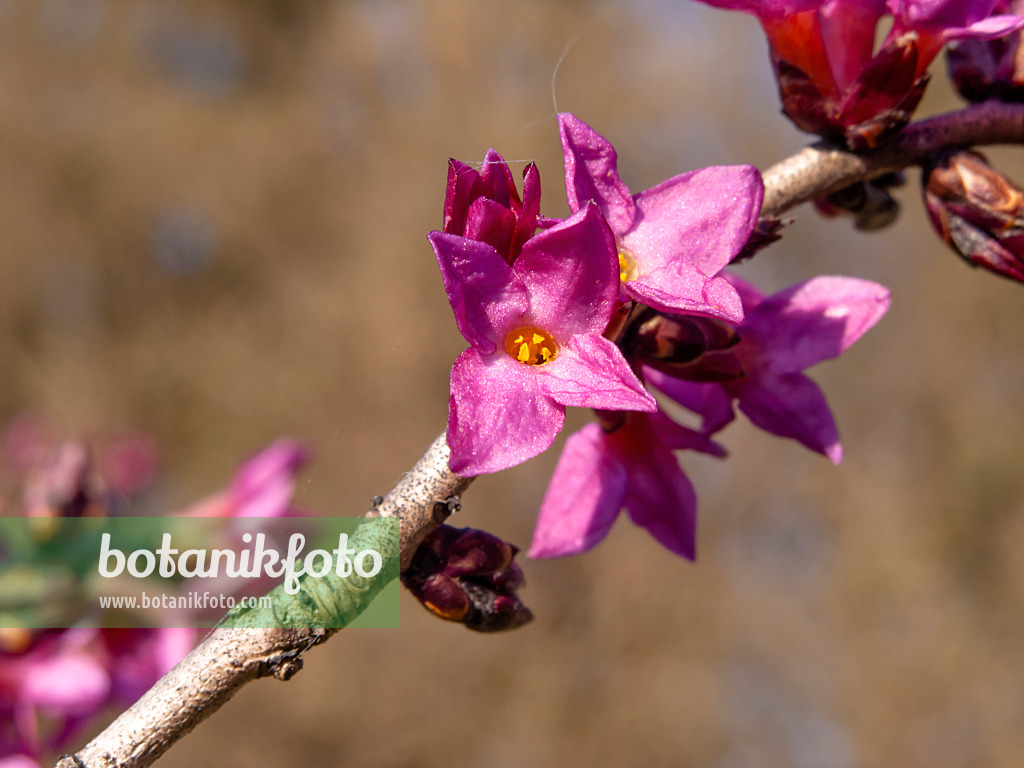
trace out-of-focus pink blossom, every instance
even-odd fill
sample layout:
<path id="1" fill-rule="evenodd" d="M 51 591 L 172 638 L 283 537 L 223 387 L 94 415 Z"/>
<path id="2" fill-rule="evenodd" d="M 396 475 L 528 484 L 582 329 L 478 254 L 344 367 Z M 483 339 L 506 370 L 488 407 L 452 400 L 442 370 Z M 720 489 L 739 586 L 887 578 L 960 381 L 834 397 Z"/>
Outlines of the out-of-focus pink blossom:
<path id="1" fill-rule="evenodd" d="M 291 510 L 290 505 L 294 490 L 297 471 L 308 461 L 309 454 L 299 441 L 283 439 L 275 442 L 244 463 L 235 474 L 227 490 L 203 500 L 181 512 L 180 516 L 205 517 L 278 517 L 287 515 Z"/>
<path id="2" fill-rule="evenodd" d="M 737 357 L 744 376 L 719 383 L 700 383 L 682 380 L 653 369 L 644 369 L 647 382 L 703 418 L 703 433 L 714 434 L 734 419 L 733 401 L 754 424 L 775 435 L 794 439 L 838 464 L 842 458 L 842 448 L 833 418 L 822 391 L 802 371 L 824 360 L 839 356 L 880 320 L 889 307 L 889 290 L 873 282 L 845 277 L 817 277 L 765 298 L 753 287 L 731 276 L 742 297 L 747 317 L 736 329 L 741 341 L 730 351 Z"/>
<path id="3" fill-rule="evenodd" d="M 598 423 L 589 424 L 568 439 L 544 497 L 529 554 L 535 558 L 571 555 L 588 551 L 605 538 L 623 506 L 634 523 L 644 528 L 660 543 L 672 552 L 692 560 L 696 555 L 696 493 L 672 452 L 684 448 L 724 457 L 725 451 L 707 437 L 675 423 L 659 410 L 653 414 L 631 413 L 607 431 Z"/>

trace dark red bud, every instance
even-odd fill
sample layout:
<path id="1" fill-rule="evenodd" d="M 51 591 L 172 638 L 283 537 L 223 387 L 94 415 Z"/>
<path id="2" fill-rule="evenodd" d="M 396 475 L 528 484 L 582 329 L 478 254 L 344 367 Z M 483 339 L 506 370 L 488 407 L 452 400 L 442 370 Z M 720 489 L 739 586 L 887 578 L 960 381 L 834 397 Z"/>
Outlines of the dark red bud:
<path id="1" fill-rule="evenodd" d="M 863 231 L 875 231 L 886 227 L 894 223 L 899 213 L 900 207 L 898 202 L 889 192 L 890 188 L 904 186 L 906 177 L 901 173 L 891 173 L 863 182 L 853 184 L 823 198 L 815 199 L 814 204 L 820 214 L 829 217 L 848 215 L 853 218 L 855 227 Z"/>
<path id="2" fill-rule="evenodd" d="M 666 315 L 649 309 L 637 317 L 624 342 L 629 357 L 634 357 L 647 364 L 654 361 L 678 364 L 685 364 L 696 360 L 707 353 L 731 348 L 737 343 L 738 337 L 732 327 L 719 320 L 695 316 Z"/>
<path id="3" fill-rule="evenodd" d="M 409 568 L 402 576 L 402 582 L 409 590 L 430 612 L 443 619 L 461 622 L 471 629 L 489 632 L 515 628 L 531 620 L 532 615 L 515 592 L 526 583 L 522 571 L 512 560 L 518 552 L 517 548 L 486 532 L 474 529 L 457 529 L 444 524 L 426 538 L 415 554 Z"/>
<path id="4" fill-rule="evenodd" d="M 907 124 L 923 95 L 929 79 L 923 72 L 919 39 L 913 32 L 892 40 L 871 59 L 853 82 L 837 95 L 833 92 L 834 84 L 818 82 L 796 65 L 783 59 L 775 59 L 776 77 L 784 113 L 801 129 L 857 151 L 875 148 Z"/>
<path id="5" fill-rule="evenodd" d="M 471 602 L 460 584 L 454 579 L 442 574 L 436 574 L 421 582 L 406 585 L 410 590 L 428 610 L 443 619 L 451 621 L 461 621 L 470 610 Z"/>
<path id="6" fill-rule="evenodd" d="M 473 529 L 464 529 L 461 536 L 448 547 L 446 552 L 447 560 L 444 572 L 452 577 L 469 574 L 492 574 L 503 570 L 509 566 L 517 550 L 506 542 L 484 531 Z"/>
<path id="7" fill-rule="evenodd" d="M 924 169 L 924 200 L 933 226 L 945 242 L 970 264 L 984 268 L 1008 278 L 1024 282 L 1024 192 L 1007 178 L 989 166 L 984 156 L 976 152 L 963 150 L 936 159 Z"/>
<path id="8" fill-rule="evenodd" d="M 951 44 L 947 49 L 947 62 L 950 78 L 961 95 L 969 101 L 978 102 L 994 99 L 1013 102 L 1024 102 L 1024 48 L 1021 44 L 1021 33 L 1017 32 L 1008 36 L 992 40 L 964 40 Z"/>

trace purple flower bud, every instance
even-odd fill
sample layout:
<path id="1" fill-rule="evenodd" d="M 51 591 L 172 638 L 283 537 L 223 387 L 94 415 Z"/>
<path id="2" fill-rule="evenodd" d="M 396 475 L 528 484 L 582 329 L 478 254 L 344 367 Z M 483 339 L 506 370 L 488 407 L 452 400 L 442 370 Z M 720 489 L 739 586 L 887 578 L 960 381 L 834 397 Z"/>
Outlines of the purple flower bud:
<path id="1" fill-rule="evenodd" d="M 525 584 L 522 571 L 513 561 L 518 549 L 497 537 L 477 529 L 457 529 L 443 524 L 427 537 L 417 551 L 409 568 L 402 576 L 403 585 L 432 613 L 445 620 L 461 622 L 474 631 L 492 632 L 516 628 L 532 620 L 532 614 L 515 592 Z"/>
<path id="2" fill-rule="evenodd" d="M 994 98 L 1006 101 L 1024 101 L 1024 53 L 1021 49 L 1021 32 L 1017 31 L 1004 37 L 980 40 L 972 39 L 962 40 L 950 46 L 947 52 L 947 61 L 950 77 L 958 91 L 969 101 L 978 102 Z M 1021 13 L 1024 9 L 1022 0 L 1000 0 L 996 5 L 995 11 L 999 13 Z"/>
<path id="3" fill-rule="evenodd" d="M 486 243 L 492 246 L 510 265 L 515 262 L 525 242 L 535 233 L 540 206 L 540 186 L 539 173 L 532 162 L 524 170 L 524 191 L 521 199 L 508 166 L 501 156 L 492 149 L 487 153 L 479 172 L 470 166 L 455 159 L 449 159 L 448 182 L 444 209 L 443 232 Z"/>
<path id="4" fill-rule="evenodd" d="M 933 225 L 943 240 L 971 265 L 981 267 L 1010 279 L 1024 282 L 1024 192 L 1007 178 L 990 167 L 983 155 L 973 151 L 963 150 L 937 160 L 924 170 L 924 200 Z"/>
<path id="5" fill-rule="evenodd" d="M 729 351 L 739 342 L 739 337 L 733 327 L 723 321 L 694 316 L 665 315 L 652 310 L 642 313 L 624 337 L 623 346 L 629 358 L 657 370 L 691 381 L 721 381 L 743 377 L 743 369 L 737 357 Z"/>

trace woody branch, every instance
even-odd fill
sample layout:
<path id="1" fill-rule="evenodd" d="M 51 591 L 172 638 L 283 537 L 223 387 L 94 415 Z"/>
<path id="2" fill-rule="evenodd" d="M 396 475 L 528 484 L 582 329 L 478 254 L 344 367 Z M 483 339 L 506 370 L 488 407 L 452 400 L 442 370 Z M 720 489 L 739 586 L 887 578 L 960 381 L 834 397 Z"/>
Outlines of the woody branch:
<path id="1" fill-rule="evenodd" d="M 78 753 L 60 758 L 57 768 L 146 768 L 159 758 L 164 752 L 233 696 L 242 686 L 263 676 L 289 680 L 302 666 L 302 653 L 332 637 L 336 630 L 216 630 L 131 707 Z M 798 205 L 878 175 L 918 165 L 937 152 L 950 148 L 998 144 L 1024 144 L 1024 106 L 987 102 L 911 124 L 883 148 L 857 155 L 819 142 L 764 171 L 765 195 L 762 216 L 777 216 Z M 437 438 L 420 460 L 368 516 L 398 517 L 401 522 L 400 559 L 404 571 L 421 541 L 442 522 L 447 514 L 446 499 L 463 494 L 473 478 L 458 477 L 448 467 L 448 448 L 443 435 Z"/>

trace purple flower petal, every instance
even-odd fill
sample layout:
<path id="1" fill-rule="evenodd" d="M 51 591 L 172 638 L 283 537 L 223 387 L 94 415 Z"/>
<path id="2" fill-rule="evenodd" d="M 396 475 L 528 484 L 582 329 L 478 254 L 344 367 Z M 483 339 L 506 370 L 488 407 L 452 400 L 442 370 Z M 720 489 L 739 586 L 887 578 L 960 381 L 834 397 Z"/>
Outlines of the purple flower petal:
<path id="1" fill-rule="evenodd" d="M 868 281 L 845 277 L 819 277 L 791 287 L 764 300 L 748 314 L 740 333 L 748 332 L 756 337 L 760 353 L 769 367 L 778 373 L 795 373 L 827 359 L 839 356 L 880 320 L 889 308 L 890 292 L 884 286 Z"/>
<path id="2" fill-rule="evenodd" d="M 889 11 L 908 29 L 927 29 L 934 31 L 946 28 L 968 26 L 989 16 L 995 5 L 995 0 L 887 0 Z"/>
<path id="3" fill-rule="evenodd" d="M 585 123 L 569 113 L 560 113 L 558 119 L 564 155 L 567 196 L 571 212 L 579 211 L 589 200 L 596 204 L 616 235 L 622 235 L 633 225 L 635 206 L 630 190 L 621 180 L 617 171 L 617 154 L 612 144 Z"/>
<path id="4" fill-rule="evenodd" d="M 559 342 L 569 336 L 582 333 L 601 334 L 611 317 L 619 286 L 617 254 L 613 236 L 596 208 L 589 204 L 568 219 L 530 239 L 526 244 L 513 267 L 513 273 L 521 281 L 529 295 L 529 319 L 539 327 L 554 335 Z"/>
<path id="5" fill-rule="evenodd" d="M 739 408 L 755 425 L 777 436 L 795 439 L 807 447 L 826 456 L 837 466 L 841 461 L 843 453 L 836 426 L 824 395 L 812 380 L 800 373 L 778 374 L 765 371 L 737 386 L 739 398 Z"/>
<path id="6" fill-rule="evenodd" d="M 1001 15 L 983 19 L 963 27 L 951 27 L 944 30 L 942 35 L 943 41 L 951 41 L 963 39 L 972 39 L 989 40 L 1003 37 L 1024 28 L 1024 16 L 1014 15 Z"/>
<path id="7" fill-rule="evenodd" d="M 579 554 L 592 548 L 606 537 L 618 515 L 626 495 L 626 469 L 608 447 L 604 433 L 597 424 L 589 424 L 567 440 L 542 503 L 529 554 L 534 559 Z"/>
<path id="8" fill-rule="evenodd" d="M 710 6 L 731 10 L 737 10 L 753 14 L 761 18 L 781 18 L 799 12 L 816 8 L 823 4 L 826 0 L 699 0 Z"/>
<path id="9" fill-rule="evenodd" d="M 51 712 L 64 715 L 89 714 L 98 710 L 103 705 L 110 687 L 110 680 L 104 668 L 92 655 L 83 649 L 49 654 L 26 664 L 25 676 L 20 689 L 20 697 L 25 701 Z"/>
<path id="10" fill-rule="evenodd" d="M 0 768 L 41 768 L 40 764 L 34 760 L 24 755 L 12 755 L 0 759 Z"/>
<path id="11" fill-rule="evenodd" d="M 722 458 L 727 457 L 727 450 L 704 434 L 679 424 L 660 410 L 649 415 L 650 424 L 659 441 L 669 450 L 691 450 Z"/>
<path id="12" fill-rule="evenodd" d="M 526 242 L 533 237 L 538 226 L 541 190 L 539 173 L 534 163 L 529 163 L 524 171 L 524 188 L 522 208 L 515 226 L 512 248 L 510 254 L 510 262 L 514 263 Z"/>
<path id="13" fill-rule="evenodd" d="M 489 244 L 501 255 L 509 254 L 516 226 L 515 215 L 507 208 L 488 198 L 482 197 L 471 202 L 467 213 L 464 237 Z"/>
<path id="14" fill-rule="evenodd" d="M 528 304 L 526 289 L 503 258 L 489 244 L 435 231 L 428 235 L 440 268 L 444 284 L 459 330 L 470 344 L 484 354 L 490 354 L 503 345 L 506 328 L 526 311 Z"/>
<path id="15" fill-rule="evenodd" d="M 466 223 L 466 215 L 474 187 L 479 180 L 479 175 L 475 169 L 460 161 L 450 158 L 449 162 L 446 197 L 445 201 L 443 219 L 443 231 L 455 235 L 464 235 Z"/>
<path id="16" fill-rule="evenodd" d="M 561 405 L 610 410 L 621 410 L 654 412 L 657 407 L 656 402 L 630 368 L 616 345 L 607 339 L 596 335 L 580 335 L 569 338 L 562 346 L 556 359 L 549 363 L 535 368 L 541 390 Z"/>
<path id="17" fill-rule="evenodd" d="M 463 476 L 470 476 L 495 472 L 517 465 L 543 452 L 552 444 L 564 421 L 564 408 L 540 391 L 534 367 L 520 364 L 502 351 L 485 357 L 470 347 L 458 357 L 452 369 L 447 439 L 451 452 L 449 464 L 453 472 Z"/>
<path id="18" fill-rule="evenodd" d="M 764 294 L 756 287 L 732 272 L 725 272 L 722 276 L 730 282 L 736 290 L 740 297 L 744 313 L 750 312 L 765 298 Z"/>
<path id="19" fill-rule="evenodd" d="M 480 180 L 486 194 L 498 203 L 514 211 L 518 209 L 520 203 L 514 180 L 507 164 L 499 153 L 493 149 L 489 149 L 484 158 L 480 173 Z"/>
<path id="20" fill-rule="evenodd" d="M 244 464 L 235 475 L 229 491 L 231 515 L 238 517 L 278 517 L 286 514 L 294 492 L 295 476 L 298 470 L 309 458 L 308 451 L 296 440 L 279 440 L 269 446 Z"/>
<path id="21" fill-rule="evenodd" d="M 681 314 L 691 314 L 719 318 L 734 323 L 740 323 L 744 316 L 740 297 L 729 281 L 722 277 L 709 278 L 697 269 L 682 261 L 668 265 L 648 275 L 640 275 L 637 279 L 628 281 L 624 285 L 627 293 L 648 306 L 663 312 Z"/>
<path id="22" fill-rule="evenodd" d="M 760 173 L 753 166 L 724 166 L 704 168 L 678 175 L 636 196 L 637 213 L 632 228 L 622 236 L 622 244 L 635 257 L 641 275 L 651 274 L 658 269 L 682 260 L 708 277 L 716 275 L 739 253 L 749 238 L 760 213 L 764 189 Z"/>
<path id="23" fill-rule="evenodd" d="M 661 544 L 671 551 L 692 561 L 696 555 L 696 494 L 692 485 L 681 469 L 673 454 L 657 442 L 653 442 L 642 457 L 629 456 L 626 460 L 629 474 L 625 507 L 634 523 L 644 528 Z"/>
<path id="24" fill-rule="evenodd" d="M 728 395 L 719 384 L 689 382 L 675 378 L 656 370 L 644 367 L 644 376 L 648 383 L 684 407 L 702 417 L 702 432 L 707 435 L 717 433 L 734 420 L 735 416 L 732 404 L 733 398 Z"/>

